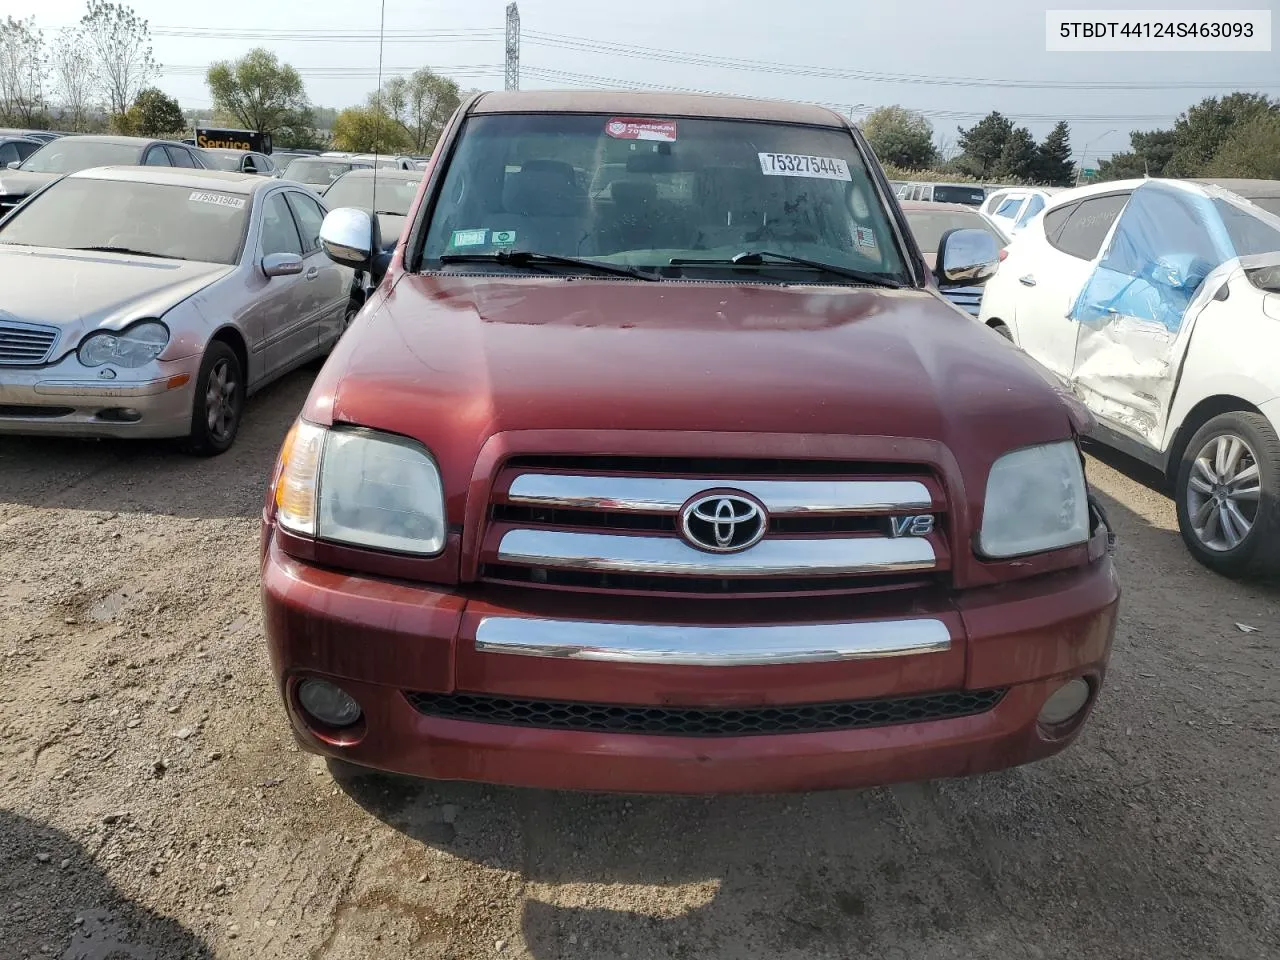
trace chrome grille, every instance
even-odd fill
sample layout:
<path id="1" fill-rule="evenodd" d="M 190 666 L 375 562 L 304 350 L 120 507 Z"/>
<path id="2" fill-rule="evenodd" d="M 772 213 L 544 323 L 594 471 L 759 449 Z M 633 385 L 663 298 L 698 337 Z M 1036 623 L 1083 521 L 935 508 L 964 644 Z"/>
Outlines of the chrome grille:
<path id="1" fill-rule="evenodd" d="M 775 461 L 718 461 L 662 458 L 537 458 L 512 459 L 498 476 L 481 544 L 480 577 L 486 581 L 559 589 L 631 593 L 664 592 L 694 595 L 803 594 L 917 587 L 942 578 L 951 565 L 941 516 L 946 508 L 942 488 L 926 467 L 917 465 Z M 681 508 L 704 492 L 737 491 L 757 500 L 768 513 L 767 533 L 758 544 L 739 552 L 712 553 L 692 546 L 679 534 Z M 892 536 L 891 517 L 933 514 L 934 530 L 927 536 Z"/>
<path id="2" fill-rule="evenodd" d="M 0 364 L 11 365 L 38 365 L 46 362 L 58 339 L 59 331 L 56 327 L 22 323 L 14 321 L 0 321 Z"/>

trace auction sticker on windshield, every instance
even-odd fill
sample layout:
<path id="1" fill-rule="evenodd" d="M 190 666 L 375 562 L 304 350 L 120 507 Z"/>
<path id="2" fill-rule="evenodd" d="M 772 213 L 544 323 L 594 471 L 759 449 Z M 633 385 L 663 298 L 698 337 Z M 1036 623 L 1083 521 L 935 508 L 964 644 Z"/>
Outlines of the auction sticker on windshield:
<path id="1" fill-rule="evenodd" d="M 607 123 L 605 129 L 606 134 L 616 139 L 642 140 L 666 142 L 675 142 L 677 138 L 677 125 L 675 121 L 638 118 L 612 118 Z"/>
<path id="2" fill-rule="evenodd" d="M 852 178 L 846 161 L 839 158 L 821 157 L 817 156 L 762 152 L 758 154 L 762 173 L 771 176 L 786 176 L 837 180 L 851 182 Z"/>
<path id="3" fill-rule="evenodd" d="M 193 191 L 189 197 L 189 202 L 196 202 L 205 203 L 228 207 L 235 209 L 243 209 L 246 203 L 245 198 L 201 191 Z"/>
<path id="4" fill-rule="evenodd" d="M 450 245 L 454 248 L 483 245 L 487 243 L 488 229 L 455 230 L 452 235 Z"/>

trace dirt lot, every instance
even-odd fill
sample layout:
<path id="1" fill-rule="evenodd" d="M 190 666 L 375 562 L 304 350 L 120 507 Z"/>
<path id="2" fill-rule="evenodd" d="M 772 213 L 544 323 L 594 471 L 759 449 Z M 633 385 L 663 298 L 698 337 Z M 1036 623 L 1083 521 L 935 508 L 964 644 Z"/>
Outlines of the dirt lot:
<path id="1" fill-rule="evenodd" d="M 157 960 L 182 957 L 371 959 L 386 958 L 885 958 L 1276 958 L 1280 943 L 1280 590 L 1223 582 L 1192 564 L 1175 533 L 1171 502 L 1113 466 L 1091 465 L 1120 534 L 1118 558 L 1127 595 L 1111 673 L 1098 713 L 1076 748 L 1041 765 L 969 781 L 795 797 L 687 799 L 597 797 L 404 781 L 331 770 L 293 746 L 267 672 L 257 601 L 257 515 L 269 464 L 310 383 L 304 372 L 254 400 L 238 447 L 219 460 L 193 461 L 154 446 L 0 439 L 0 957 Z"/>

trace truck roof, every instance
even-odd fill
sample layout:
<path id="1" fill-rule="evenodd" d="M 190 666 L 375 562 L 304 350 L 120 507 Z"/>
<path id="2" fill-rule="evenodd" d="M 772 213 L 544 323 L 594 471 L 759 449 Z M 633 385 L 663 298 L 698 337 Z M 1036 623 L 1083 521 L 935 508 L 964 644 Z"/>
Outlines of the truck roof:
<path id="1" fill-rule="evenodd" d="M 848 126 L 844 117 L 829 108 L 797 102 L 765 100 L 701 94 L 628 91 L 535 91 L 505 91 L 482 94 L 470 107 L 470 114 L 537 113 L 586 113 L 625 116 L 675 117 L 764 121 L 841 128 Z"/>

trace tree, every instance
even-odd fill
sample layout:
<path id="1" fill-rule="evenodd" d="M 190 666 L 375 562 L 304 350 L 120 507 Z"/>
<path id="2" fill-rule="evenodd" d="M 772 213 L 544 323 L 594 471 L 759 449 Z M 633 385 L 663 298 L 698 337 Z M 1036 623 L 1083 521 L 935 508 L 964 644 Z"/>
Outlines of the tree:
<path id="1" fill-rule="evenodd" d="M 997 111 L 993 111 L 968 130 L 957 127 L 961 154 L 957 159 L 962 167 L 979 178 L 988 177 L 995 170 L 1006 142 L 1013 133 L 1013 123 Z"/>
<path id="2" fill-rule="evenodd" d="M 1069 186 L 1073 184 L 1074 173 L 1069 136 L 1069 127 L 1065 121 L 1059 121 L 1037 148 L 1033 176 L 1037 182 L 1050 186 Z"/>
<path id="3" fill-rule="evenodd" d="M 1098 180 L 1103 181 L 1120 179 L 1163 176 L 1176 148 L 1175 134 L 1170 130 L 1158 130 L 1147 132 L 1134 131 L 1130 135 L 1131 151 L 1117 154 L 1099 163 Z"/>
<path id="4" fill-rule="evenodd" d="M 124 114 L 151 77 L 159 72 L 159 64 L 155 61 L 152 50 L 148 22 L 140 18 L 130 7 L 101 0 L 88 0 L 88 10 L 80 21 L 81 29 L 91 61 L 96 84 L 103 95 L 111 115 L 117 117 Z"/>
<path id="5" fill-rule="evenodd" d="M 1280 180 L 1280 115 L 1265 115 L 1239 127 L 1225 140 L 1215 156 L 1206 166 L 1204 174 L 1208 176 Z"/>
<path id="6" fill-rule="evenodd" d="M 62 106 L 61 126 L 76 132 L 83 132 L 88 125 L 89 112 L 94 90 L 93 64 L 87 52 L 85 40 L 80 30 L 76 28 L 63 28 L 53 44 L 51 62 L 52 74 L 56 92 Z"/>
<path id="7" fill-rule="evenodd" d="M 263 48 L 255 48 L 238 60 L 217 62 L 211 65 L 206 75 L 215 110 L 226 113 L 245 128 L 274 135 L 281 130 L 310 129 L 313 125 L 311 109 L 301 77 L 295 68 L 279 61 L 276 55 Z"/>
<path id="8" fill-rule="evenodd" d="M 397 153 L 411 148 L 412 144 L 408 134 L 398 121 L 374 107 L 352 107 L 340 112 L 335 120 L 333 132 L 333 141 L 336 149 L 355 152 Z"/>
<path id="9" fill-rule="evenodd" d="M 156 137 L 177 133 L 187 128 L 186 120 L 178 101 L 157 88 L 152 87 L 140 91 L 134 103 L 118 125 L 121 132 L 139 136 Z"/>
<path id="10" fill-rule="evenodd" d="M 457 82 L 436 74 L 424 66 L 407 77 L 395 77 L 387 81 L 381 90 L 369 96 L 369 104 L 372 109 L 381 109 L 399 123 L 411 140 L 410 148 L 422 155 L 433 149 L 447 121 L 459 105 L 461 95 Z"/>
<path id="11" fill-rule="evenodd" d="M 1036 141 L 1027 128 L 1019 127 L 1012 130 L 1005 140 L 994 169 L 997 177 L 1026 181 L 1033 179 L 1038 156 Z"/>
<path id="12" fill-rule="evenodd" d="M 871 112 L 861 126 L 866 138 L 880 160 L 907 169 L 925 169 L 936 160 L 937 154 L 933 144 L 933 131 L 930 123 L 922 114 L 894 105 L 879 108 Z"/>
<path id="13" fill-rule="evenodd" d="M 1186 177 L 1198 175 L 1215 156 L 1229 137 L 1239 128 L 1252 123 L 1265 116 L 1280 115 L 1280 103 L 1260 94 L 1237 92 L 1220 98 L 1214 97 L 1206 98 L 1183 113 L 1174 124 L 1173 134 L 1177 147 L 1165 171 L 1171 175 Z"/>
<path id="14" fill-rule="evenodd" d="M 34 18 L 19 21 L 7 16 L 0 24 L 0 122 L 29 127 L 42 126 L 46 115 L 43 92 L 44 81 L 47 75 L 47 60 L 42 32 L 36 27 Z"/>

